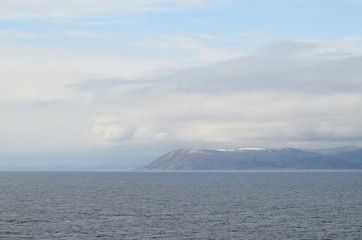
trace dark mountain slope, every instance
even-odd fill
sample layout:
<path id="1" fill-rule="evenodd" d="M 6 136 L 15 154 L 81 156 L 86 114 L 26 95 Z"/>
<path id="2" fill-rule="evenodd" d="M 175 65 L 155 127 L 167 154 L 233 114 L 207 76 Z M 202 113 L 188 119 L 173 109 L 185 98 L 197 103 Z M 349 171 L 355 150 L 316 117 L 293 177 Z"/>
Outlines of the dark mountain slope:
<path id="1" fill-rule="evenodd" d="M 342 153 L 335 156 L 336 157 L 345 161 L 352 163 L 355 169 L 362 169 L 362 149 L 358 149 L 358 150 L 347 152 Z"/>

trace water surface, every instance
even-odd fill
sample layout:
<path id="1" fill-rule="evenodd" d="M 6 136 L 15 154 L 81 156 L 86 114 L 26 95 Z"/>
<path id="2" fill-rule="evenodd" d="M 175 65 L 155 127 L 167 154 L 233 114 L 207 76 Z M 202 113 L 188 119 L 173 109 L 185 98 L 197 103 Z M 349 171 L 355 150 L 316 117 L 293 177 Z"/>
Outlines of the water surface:
<path id="1" fill-rule="evenodd" d="M 357 171 L 335 172 L 117 172 L 112 173 L 46 172 L 0 173 L 0 239 L 223 239 L 362 239 L 362 172 Z"/>

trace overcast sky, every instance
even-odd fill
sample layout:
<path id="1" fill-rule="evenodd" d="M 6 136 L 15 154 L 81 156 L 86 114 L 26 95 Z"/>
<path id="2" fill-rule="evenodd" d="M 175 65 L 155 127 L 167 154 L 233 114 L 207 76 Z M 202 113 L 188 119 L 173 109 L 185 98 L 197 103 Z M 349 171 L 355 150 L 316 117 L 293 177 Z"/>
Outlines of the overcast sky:
<path id="1" fill-rule="evenodd" d="M 278 148 L 284 147 L 323 148 L 346 146 L 362 146 L 362 1 L 358 0 L 99 0 L 1 0 L 0 9 L 0 170 L 12 168 L 71 167 L 90 168 L 95 167 L 114 168 L 141 167 L 168 151 L 181 147 L 235 149 L 243 147 L 257 147 Z"/>

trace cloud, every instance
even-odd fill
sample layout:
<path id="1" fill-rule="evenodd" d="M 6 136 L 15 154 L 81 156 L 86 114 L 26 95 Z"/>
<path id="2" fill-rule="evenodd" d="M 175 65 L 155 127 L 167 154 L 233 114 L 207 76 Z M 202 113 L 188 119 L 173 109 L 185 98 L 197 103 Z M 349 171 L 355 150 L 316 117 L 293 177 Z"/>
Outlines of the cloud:
<path id="1" fill-rule="evenodd" d="M 313 147 L 324 147 L 351 144 L 362 145 L 362 126 L 359 120 L 362 116 L 362 80 L 361 76 L 362 56 L 351 56 L 343 54 L 339 51 L 331 52 L 323 42 L 294 41 L 296 42 L 284 42 L 237 59 L 187 70 L 152 79 L 142 79 L 132 82 L 132 85 L 140 84 L 140 88 L 134 88 L 124 91 L 124 84 L 115 85 L 111 90 L 103 91 L 92 100 L 108 106 L 107 114 L 116 117 L 118 111 L 124 116 L 133 116 L 129 123 L 132 127 L 154 129 L 165 135 L 157 141 L 193 142 L 234 146 L 248 146 L 253 145 L 271 147 L 296 146 Z M 135 144 L 141 141 L 142 136 L 134 136 L 126 141 Z M 155 141 L 152 137 L 143 141 Z M 150 85 L 142 87 L 147 81 Z"/>
<path id="2" fill-rule="evenodd" d="M 121 143 L 125 142 L 128 143 L 137 144 L 148 142 L 158 142 L 164 140 L 168 137 L 168 133 L 158 126 L 143 124 L 145 125 L 133 126 L 131 122 L 126 119 L 117 118 L 113 117 L 99 117 L 95 122 L 92 130 L 92 134 L 96 137 L 100 137 L 107 142 L 111 144 L 108 145 L 111 146 L 117 143 Z M 104 145 L 104 142 L 99 142 Z"/>
<path id="3" fill-rule="evenodd" d="M 338 42 L 306 41 L 283 42 L 238 58 L 165 74 L 148 76 L 147 72 L 175 66 L 174 62 L 132 58 L 120 55 L 94 54 L 50 48 L 2 45 L 0 61 L 2 84 L 0 97 L 2 117 L 0 121 L 1 143 L 0 152 L 55 151 L 83 151 L 100 148 L 134 149 L 147 145 L 159 150 L 167 146 L 178 147 L 191 146 L 234 148 L 245 146 L 278 147 L 292 146 L 299 147 L 325 147 L 347 145 L 362 145 L 362 86 L 361 82 L 362 54 L 358 56 L 359 42 L 350 40 L 349 49 L 344 44 L 346 40 L 342 39 L 340 44 L 345 48 L 339 48 Z M 334 52 L 330 44 L 336 47 Z"/>
<path id="4" fill-rule="evenodd" d="M 315 45 L 314 49 L 305 52 L 306 55 L 310 54 L 314 57 L 325 59 L 329 59 L 332 57 L 338 59 L 342 57 L 350 57 L 354 56 L 359 57 L 362 55 L 362 37 L 346 37 L 342 39 L 332 40 L 300 40 L 299 43 L 304 43 L 307 45 Z"/>
<path id="5" fill-rule="evenodd" d="M 85 19 L 89 18 L 93 19 L 102 18 L 119 18 L 143 14 L 149 12 L 171 10 L 197 6 L 208 3 L 215 2 L 222 2 L 222 0 L 138 0 L 64 0 L 59 0 L 55 2 L 50 0 L 2 0 L 2 6 L 0 10 L 0 19 L 6 20 L 29 19 L 52 20 L 61 21 L 69 19 Z"/>
<path id="6" fill-rule="evenodd" d="M 124 109 L 124 116 L 120 111 L 131 101 L 130 106 L 143 98 L 136 99 L 131 93 L 142 92 L 148 95 L 148 89 L 152 90 L 157 83 L 148 80 L 169 72 L 173 72 L 177 69 L 190 67 L 191 63 L 182 59 L 155 59 L 148 57 L 132 57 L 120 54 L 105 54 L 94 52 L 78 51 L 52 47 L 44 47 L 25 44 L 0 44 L 1 55 L 0 60 L 1 84 L 0 93 L 0 108 L 3 116 L 0 120 L 0 141 L 4 142 L 0 148 L 0 153 L 4 152 L 17 153 L 40 152 L 84 151 L 99 146 L 121 143 L 143 143 L 153 141 L 162 141 L 170 137 L 166 131 L 156 123 L 139 124 L 139 116 L 143 116 L 139 111 L 132 112 L 131 108 Z M 111 125 L 99 126 L 96 120 L 103 116 L 112 116 L 123 121 Z M 120 102 L 119 95 L 131 97 Z"/>
<path id="7" fill-rule="evenodd" d="M 264 33 L 250 32 L 243 32 L 239 34 L 240 36 L 250 38 L 256 38 L 262 40 L 271 40 L 276 39 L 272 36 Z"/>
<path id="8" fill-rule="evenodd" d="M 42 101 L 47 101 L 57 99 L 70 99 L 79 96 L 75 88 L 69 87 L 80 82 L 89 81 L 93 79 L 110 79 L 114 78 L 121 79 L 128 79 L 138 78 L 150 72 L 173 66 L 173 62 L 169 61 L 155 60 L 147 58 L 136 58 L 118 54 L 106 54 L 68 50 L 59 48 L 33 46 L 29 45 L 21 45 L 1 44 L 0 47 L 1 54 L 0 58 L 1 82 L 2 86 L 0 89 L 0 104 L 8 104 L 31 103 Z"/>
<path id="9" fill-rule="evenodd" d="M 101 117 L 96 120 L 95 126 L 93 128 L 93 134 L 98 135 L 100 135 L 104 140 L 111 141 L 124 141 L 132 139 L 135 133 L 135 128 L 129 126 L 122 126 L 121 120 L 119 118 L 107 117 Z"/>
<path id="10" fill-rule="evenodd" d="M 0 39 L 7 39 L 20 38 L 29 39 L 43 37 L 46 35 L 42 34 L 27 32 L 23 32 L 12 30 L 3 30 L 1 31 L 0 32 Z"/>
<path id="11" fill-rule="evenodd" d="M 160 56 L 164 51 L 167 56 L 174 55 L 180 58 L 188 59 L 188 61 L 192 61 L 195 65 L 222 61 L 228 59 L 242 56 L 244 53 L 221 47 L 218 46 L 224 39 L 220 38 L 217 36 L 205 34 L 183 33 L 176 33 L 178 34 L 168 35 L 146 34 L 143 39 L 128 43 L 129 46 L 143 48 L 149 52 L 156 52 Z"/>
<path id="12" fill-rule="evenodd" d="M 231 93 L 200 95 L 195 93 L 186 95 L 168 95 L 164 93 L 158 98 L 154 95 L 143 97 L 143 104 L 133 104 L 130 111 L 118 104 L 118 110 L 127 116 L 138 112 L 139 116 L 128 123 L 131 127 L 144 128 L 158 128 L 162 125 L 162 133 L 167 135 L 167 140 L 189 142 L 207 142 L 211 143 L 248 145 L 256 142 L 263 145 L 276 146 L 307 142 L 315 144 L 343 141 L 352 141 L 357 140 L 361 141 L 362 137 L 360 129 L 361 125 L 355 118 L 357 114 L 361 109 L 362 99 L 356 94 L 327 94 L 319 95 L 278 92 Z M 144 139 L 134 137 L 127 140 L 131 143 L 136 143 L 142 140 L 149 141 L 156 141 L 152 138 Z M 142 97 L 135 94 L 132 99 Z M 108 129 L 117 133 L 118 129 Z"/>
<path id="13" fill-rule="evenodd" d="M 121 35 L 117 33 L 105 33 L 97 32 L 81 31 L 77 31 L 69 30 L 63 32 L 64 36 L 72 38 L 91 38 L 100 39 L 107 38 L 118 37 Z"/>

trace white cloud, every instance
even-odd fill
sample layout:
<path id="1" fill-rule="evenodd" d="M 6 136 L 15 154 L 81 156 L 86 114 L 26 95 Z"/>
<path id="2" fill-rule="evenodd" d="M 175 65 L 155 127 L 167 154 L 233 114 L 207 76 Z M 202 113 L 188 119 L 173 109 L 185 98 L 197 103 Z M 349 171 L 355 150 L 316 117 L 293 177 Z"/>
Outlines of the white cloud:
<path id="1" fill-rule="evenodd" d="M 350 144 L 362 145 L 362 125 L 358 119 L 362 119 L 362 98 L 361 57 L 341 55 L 339 51 L 326 55 L 323 59 L 318 57 L 326 46 L 322 43 L 298 41 L 282 43 L 242 58 L 176 73 L 148 81 L 151 85 L 120 93 L 124 86 L 115 87 L 110 91 L 102 92 L 96 99 L 101 99 L 108 107 L 107 114 L 118 117 L 117 112 L 122 113 L 122 116 L 138 116 L 128 122 L 132 127 L 154 129 L 165 135 L 157 141 L 166 142 L 174 141 L 239 146 L 251 145 L 271 147 L 297 146 L 310 147 L 325 147 Z M 124 143 L 136 144 L 142 141 L 142 136 L 134 136 Z M 154 142 L 154 139 L 145 137 L 143 141 Z M 146 81 L 140 80 L 141 85 Z"/>
<path id="2" fill-rule="evenodd" d="M 169 35 L 154 35 L 146 36 L 144 39 L 137 41 L 129 43 L 129 45 L 134 46 L 144 47 L 159 48 L 179 48 L 185 50 L 190 50 L 197 49 L 203 46 L 202 45 L 202 44 L 197 41 L 198 40 L 190 36 L 180 33 L 181 34 Z"/>
<path id="3" fill-rule="evenodd" d="M 159 141 L 167 140 L 189 142 L 207 142 L 211 143 L 248 145 L 248 143 L 257 143 L 266 146 L 284 146 L 296 143 L 303 144 L 307 142 L 310 146 L 316 144 L 330 144 L 330 142 L 357 141 L 361 142 L 362 138 L 361 124 L 355 119 L 360 117 L 362 98 L 359 94 L 326 93 L 320 94 L 273 92 L 234 93 L 214 94 L 167 94 L 161 91 L 157 91 L 158 98 L 155 94 L 143 95 L 143 100 L 143 104 L 131 104 L 131 110 L 127 110 L 130 106 L 117 105 L 118 110 L 127 116 L 135 111 L 141 112 L 138 118 L 128 122 L 129 126 L 140 128 L 156 129 L 162 127 L 161 133 L 168 138 L 160 138 Z M 139 142 L 148 141 L 154 142 L 155 138 L 135 134 L 126 141 L 134 144 Z M 137 99 L 142 97 L 136 93 L 126 95 L 128 99 Z M 109 128 L 108 130 L 118 134 L 118 129 Z M 121 138 L 121 142 L 127 139 Z"/>
<path id="4" fill-rule="evenodd" d="M 244 53 L 217 46 L 223 41 L 223 39 L 213 35 L 186 33 L 178 33 L 171 35 L 146 35 L 143 39 L 129 43 L 130 46 L 134 46 L 144 48 L 148 51 L 154 51 L 158 53 L 167 51 L 168 57 L 174 50 L 174 54 L 179 58 L 185 58 L 185 61 L 192 61 L 196 65 L 217 62 L 227 60 L 233 58 L 242 56 Z"/>
<path id="5" fill-rule="evenodd" d="M 223 0 L 140 0 L 67 0 L 60 0 L 56 1 L 48 0 L 1 0 L 0 19 L 8 19 L 12 20 L 21 19 L 35 19 L 58 20 L 74 19 L 97 18 L 117 18 L 141 14 L 154 11 L 162 11 L 172 9 L 180 9 L 180 8 L 197 6 L 203 4 L 213 2 L 218 2 Z"/>
<path id="6" fill-rule="evenodd" d="M 172 62 L 163 62 L 112 55 L 65 51 L 60 49 L 25 46 L 2 46 L 0 60 L 2 86 L 0 94 L 2 117 L 0 121 L 0 141 L 4 143 L 0 148 L 0 152 L 49 151 L 77 151 L 102 146 L 133 147 L 153 144 L 179 146 L 212 146 L 226 148 L 233 148 L 245 146 L 276 147 L 294 146 L 299 147 L 323 147 L 347 145 L 362 145 L 362 86 L 361 81 L 362 55 L 346 55 L 344 49 L 333 52 L 324 42 L 312 42 L 299 41 L 282 43 L 240 58 L 155 77 L 148 76 L 145 72 L 175 66 Z M 350 45 L 350 50 L 360 45 L 356 42 Z"/>
<path id="7" fill-rule="evenodd" d="M 98 32 L 80 31 L 82 30 L 77 31 L 71 30 L 67 30 L 69 31 L 64 31 L 63 33 L 66 37 L 75 38 L 93 38 L 100 39 L 107 38 L 118 37 L 121 35 L 118 33 L 106 33 Z"/>
<path id="8" fill-rule="evenodd" d="M 272 36 L 264 33 L 250 32 L 243 32 L 239 34 L 240 36 L 245 37 L 251 38 L 255 38 L 263 40 L 271 40 L 276 39 Z"/>
<path id="9" fill-rule="evenodd" d="M 96 119 L 92 130 L 92 134 L 96 137 L 108 141 L 112 146 L 116 142 L 123 142 L 140 143 L 152 141 L 160 141 L 166 139 L 168 135 L 168 133 L 157 126 L 151 125 L 144 123 L 144 125 L 139 125 L 135 126 L 130 113 L 129 112 L 123 117 L 100 117 Z"/>
<path id="10" fill-rule="evenodd" d="M 316 57 L 324 59 L 333 57 L 338 58 L 352 56 L 362 56 L 362 37 L 346 37 L 346 38 L 335 40 L 301 40 L 297 42 L 304 43 L 315 46 L 315 48 L 305 52 L 304 55 L 310 55 L 315 58 Z"/>
<path id="11" fill-rule="evenodd" d="M 135 133 L 135 128 L 128 126 L 130 125 L 122 126 L 122 125 L 120 120 L 116 118 L 111 118 L 112 120 L 113 121 L 105 120 L 105 117 L 100 117 L 96 122 L 94 127 L 93 128 L 93 134 L 96 135 L 101 136 L 104 140 L 111 141 L 124 141 L 132 139 Z"/>
<path id="12" fill-rule="evenodd" d="M 46 35 L 42 34 L 27 32 L 23 32 L 12 30 L 3 30 L 1 31 L 0 32 L 0 39 L 7 39 L 20 38 L 29 39 L 43 37 Z"/>
<path id="13" fill-rule="evenodd" d="M 172 60 L 169 62 L 144 58 L 135 58 L 122 55 L 112 54 L 105 54 L 67 50 L 58 48 L 43 47 L 39 47 L 27 45 L 8 45 L 2 44 L 0 47 L 1 54 L 0 59 L 0 73 L 2 87 L 0 89 L 0 103 L 7 104 L 36 102 L 39 101 L 47 101 L 55 99 L 69 99 L 77 96 L 75 89 L 68 86 L 90 79 L 106 78 L 108 79 L 112 78 L 129 79 L 138 78 L 149 72 L 162 69 L 166 66 L 173 66 Z"/>

